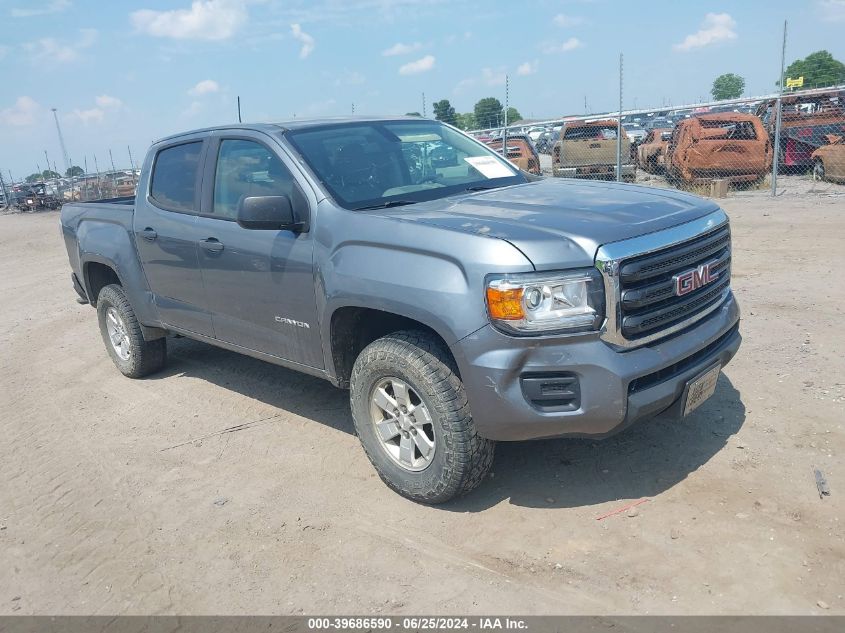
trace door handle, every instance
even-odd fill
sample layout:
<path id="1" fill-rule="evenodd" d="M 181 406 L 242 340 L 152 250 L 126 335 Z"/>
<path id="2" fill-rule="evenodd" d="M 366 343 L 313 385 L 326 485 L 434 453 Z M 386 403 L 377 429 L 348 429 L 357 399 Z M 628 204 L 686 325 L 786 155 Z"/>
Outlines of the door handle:
<path id="1" fill-rule="evenodd" d="M 146 240 L 151 241 L 155 240 L 157 237 L 157 232 L 153 229 L 147 226 L 144 230 L 140 231 L 141 237 Z"/>
<path id="2" fill-rule="evenodd" d="M 199 242 L 200 246 L 207 251 L 217 253 L 223 251 L 225 245 L 215 238 L 207 238 Z"/>

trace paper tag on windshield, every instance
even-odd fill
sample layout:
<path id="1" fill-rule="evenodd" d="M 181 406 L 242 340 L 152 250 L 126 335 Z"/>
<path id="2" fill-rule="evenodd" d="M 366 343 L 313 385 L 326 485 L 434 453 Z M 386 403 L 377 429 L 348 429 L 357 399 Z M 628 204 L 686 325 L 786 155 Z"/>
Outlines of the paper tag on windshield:
<path id="1" fill-rule="evenodd" d="M 514 172 L 498 160 L 489 156 L 483 156 L 481 157 L 467 157 L 463 159 L 484 176 L 489 179 L 514 176 Z"/>

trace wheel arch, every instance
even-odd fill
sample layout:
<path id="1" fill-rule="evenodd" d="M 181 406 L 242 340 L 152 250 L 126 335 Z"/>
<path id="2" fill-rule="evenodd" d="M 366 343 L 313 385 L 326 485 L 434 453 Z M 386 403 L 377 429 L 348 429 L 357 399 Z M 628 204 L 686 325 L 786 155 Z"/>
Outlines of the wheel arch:
<path id="1" fill-rule="evenodd" d="M 340 306 L 332 312 L 324 328 L 324 341 L 328 342 L 324 351 L 325 361 L 333 382 L 339 387 L 348 388 L 354 362 L 362 350 L 372 342 L 390 333 L 407 330 L 417 330 L 426 332 L 439 340 L 445 352 L 453 361 L 456 373 L 459 372 L 455 358 L 447 341 L 448 334 L 437 330 L 442 329 L 400 312 L 355 305 Z"/>

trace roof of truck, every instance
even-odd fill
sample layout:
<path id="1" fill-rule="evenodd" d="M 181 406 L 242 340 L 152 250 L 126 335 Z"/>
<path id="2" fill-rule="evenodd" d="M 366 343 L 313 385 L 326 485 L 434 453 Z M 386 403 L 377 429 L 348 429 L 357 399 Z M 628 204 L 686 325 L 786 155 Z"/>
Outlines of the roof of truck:
<path id="1" fill-rule="evenodd" d="M 275 133 L 281 131 L 306 129 L 306 128 L 347 123 L 361 123 L 381 121 L 416 120 L 432 120 L 427 118 L 414 116 L 403 116 L 390 115 L 386 116 L 344 116 L 301 119 L 294 119 L 277 122 L 258 122 L 252 123 L 248 122 L 207 127 L 182 132 L 157 139 L 154 144 L 179 138 L 185 136 L 201 133 L 223 130 L 254 130 L 269 133 Z"/>

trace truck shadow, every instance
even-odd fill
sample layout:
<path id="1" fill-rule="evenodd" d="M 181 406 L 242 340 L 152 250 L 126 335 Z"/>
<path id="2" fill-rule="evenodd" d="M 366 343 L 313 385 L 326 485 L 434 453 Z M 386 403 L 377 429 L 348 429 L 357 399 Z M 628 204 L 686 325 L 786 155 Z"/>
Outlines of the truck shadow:
<path id="1" fill-rule="evenodd" d="M 745 408 L 738 391 L 723 373 L 713 397 L 687 418 L 675 420 L 660 417 L 634 425 L 621 433 L 604 440 L 566 439 L 497 444 L 492 476 L 475 491 L 441 507 L 454 512 L 478 512 L 506 500 L 511 504 L 525 507 L 564 508 L 583 507 L 619 500 L 620 508 L 627 501 L 656 495 L 676 485 L 707 462 L 726 445 L 730 437 L 738 432 L 745 420 Z"/>
<path id="2" fill-rule="evenodd" d="M 325 380 L 187 338 L 168 339 L 168 363 L 164 370 L 149 377 L 150 380 L 182 375 L 201 379 L 277 408 L 280 414 L 286 412 L 307 418 L 334 429 L 354 435 L 355 433 L 349 409 L 349 396 L 347 391 L 338 389 Z M 245 419 L 236 420 L 226 419 L 220 428 L 251 422 Z"/>
<path id="3" fill-rule="evenodd" d="M 479 512 L 505 501 L 523 507 L 552 508 L 584 507 L 617 500 L 623 505 L 625 500 L 654 496 L 671 488 L 710 460 L 742 426 L 745 420 L 745 408 L 738 391 L 724 374 L 720 378 L 715 395 L 688 418 L 677 420 L 658 418 L 637 424 L 606 440 L 568 439 L 498 443 L 491 477 L 469 495 L 435 508 L 455 512 Z M 301 416 L 354 436 L 347 392 L 333 387 L 324 380 L 192 340 L 169 339 L 169 363 L 166 369 L 150 379 L 183 375 L 202 379 L 297 416 Z M 250 420 L 226 420 L 226 426 L 246 422 Z"/>

